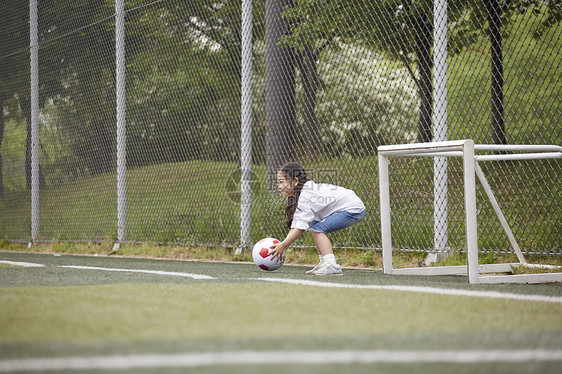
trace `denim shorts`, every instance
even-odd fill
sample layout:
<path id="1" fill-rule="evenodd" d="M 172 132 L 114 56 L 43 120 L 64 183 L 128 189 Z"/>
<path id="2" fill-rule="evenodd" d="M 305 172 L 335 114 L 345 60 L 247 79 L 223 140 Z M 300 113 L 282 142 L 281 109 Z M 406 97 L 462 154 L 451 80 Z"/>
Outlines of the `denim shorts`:
<path id="1" fill-rule="evenodd" d="M 352 213 L 345 211 L 335 213 L 327 217 L 321 221 L 312 221 L 309 227 L 309 231 L 317 232 L 326 234 L 343 229 L 359 222 L 365 217 L 366 209 L 361 212 L 357 213 Z"/>

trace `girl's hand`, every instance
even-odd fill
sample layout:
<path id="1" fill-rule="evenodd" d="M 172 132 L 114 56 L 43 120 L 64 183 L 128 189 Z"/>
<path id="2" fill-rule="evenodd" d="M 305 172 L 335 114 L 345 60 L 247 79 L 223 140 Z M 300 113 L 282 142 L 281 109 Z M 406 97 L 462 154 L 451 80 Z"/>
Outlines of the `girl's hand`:
<path id="1" fill-rule="evenodd" d="M 289 245 L 284 242 L 280 242 L 271 246 L 271 250 L 269 253 L 271 257 L 272 255 L 272 259 L 278 258 L 279 260 L 282 259 L 285 252 Z"/>
<path id="2" fill-rule="evenodd" d="M 286 250 L 305 230 L 294 228 L 289 231 L 289 232 L 285 240 L 277 244 L 271 246 L 272 250 L 269 252 L 273 259 L 277 258 L 281 260 Z"/>

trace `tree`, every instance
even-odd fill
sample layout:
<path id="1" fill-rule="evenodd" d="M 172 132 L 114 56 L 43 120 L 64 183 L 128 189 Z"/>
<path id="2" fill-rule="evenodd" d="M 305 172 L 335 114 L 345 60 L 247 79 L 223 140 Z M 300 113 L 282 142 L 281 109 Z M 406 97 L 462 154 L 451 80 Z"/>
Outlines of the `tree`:
<path id="1" fill-rule="evenodd" d="M 20 1 L 14 0 L 5 0 L 0 6 L 0 10 L 2 13 L 2 22 L 0 22 L 0 45 L 3 46 L 0 58 L 0 148 L 2 145 L 4 137 L 5 123 L 4 108 L 7 100 L 15 96 L 28 96 L 29 89 L 29 85 L 24 83 L 29 81 L 29 53 L 26 51 L 29 46 L 29 9 L 26 2 L 23 6 Z M 4 197 L 4 186 L 2 156 L 0 152 L 0 198 Z"/>
<path id="2" fill-rule="evenodd" d="M 115 10 L 113 4 L 83 0 L 69 2 L 62 8 L 59 2 L 53 0 L 42 3 L 39 27 L 40 47 L 39 57 L 40 105 L 43 106 L 47 99 L 53 101 L 61 111 L 60 131 L 71 141 L 69 164 L 67 168 L 73 175 L 98 174 L 113 170 L 116 164 L 115 139 L 115 33 L 112 26 L 114 21 L 111 17 Z"/>
<path id="3" fill-rule="evenodd" d="M 503 59 L 502 44 L 501 23 L 502 7 L 499 0 L 484 0 L 488 16 L 488 21 L 489 35 L 491 47 L 491 114 L 492 140 L 494 144 L 507 144 L 504 119 L 503 90 L 504 79 L 503 76 Z"/>
<path id="4" fill-rule="evenodd" d="M 311 160 L 315 160 L 318 154 L 323 152 L 323 146 L 318 125 L 318 121 L 316 113 L 316 106 L 318 91 L 320 87 L 320 83 L 317 65 L 320 54 L 331 44 L 333 38 L 329 38 L 321 46 L 317 47 L 309 43 L 305 45 L 301 50 L 296 50 L 296 56 L 297 66 L 300 72 L 303 90 L 303 111 L 302 115 L 303 121 L 302 132 L 306 145 L 306 155 Z"/>
<path id="5" fill-rule="evenodd" d="M 503 67 L 502 26 L 508 23 L 512 12 L 505 12 L 506 4 L 502 4 L 502 0 L 482 0 L 480 4 L 485 9 L 479 11 L 476 7 L 473 14 L 479 14 L 482 18 L 479 23 L 484 25 L 484 13 L 487 24 L 487 36 L 490 42 L 491 68 L 490 100 L 491 120 L 491 128 L 492 142 L 495 144 L 507 144 L 504 116 L 503 90 L 504 84 Z M 478 33 L 481 26 L 476 30 L 472 31 Z M 514 2 L 508 1 L 513 4 Z"/>
<path id="6" fill-rule="evenodd" d="M 2 111 L 0 114 L 0 146 L 2 145 L 4 134 L 5 125 L 4 110 L 4 105 L 5 97 L 2 95 L 0 95 L 0 108 Z M 4 199 L 4 191 L 3 170 L 2 155 L 0 152 L 0 199 Z"/>
<path id="7" fill-rule="evenodd" d="M 161 162 L 179 161 L 197 158 L 202 159 L 237 160 L 239 142 L 240 122 L 241 37 L 241 2 L 231 1 L 210 2 L 201 0 L 186 2 L 162 2 L 127 16 L 127 44 L 136 46 L 126 53 L 129 63 L 127 76 L 128 98 L 128 162 L 133 165 Z M 254 6 L 254 34 L 261 35 L 259 17 L 263 16 L 263 1 L 255 1 Z"/>
<path id="8" fill-rule="evenodd" d="M 491 82 L 490 89 L 491 135 L 493 144 L 508 144 L 504 116 L 504 68 L 502 40 L 507 34 L 508 26 L 513 23 L 513 15 L 518 14 L 524 14 L 530 10 L 536 14 L 544 14 L 541 30 L 545 30 L 559 23 L 562 19 L 562 8 L 557 1 L 527 0 L 482 0 L 473 5 L 470 11 L 470 17 L 466 17 L 467 22 L 462 23 L 457 26 L 457 34 L 463 36 L 461 46 L 473 43 L 478 39 L 478 34 L 483 33 L 490 41 L 491 70 L 490 74 Z M 533 37 L 539 38 L 541 31 L 533 32 Z"/>
<path id="9" fill-rule="evenodd" d="M 419 120 L 418 131 L 420 140 L 426 141 L 430 138 L 432 105 L 431 92 L 431 57 L 432 33 L 429 1 L 385 1 L 369 2 L 358 0 L 340 0 L 332 1 L 308 0 L 297 0 L 294 9 L 287 12 L 289 18 L 296 20 L 292 35 L 287 42 L 295 48 L 302 48 L 311 43 L 319 46 L 324 44 L 334 37 L 365 42 L 387 51 L 390 56 L 409 63 L 412 58 L 418 63 L 420 74 L 419 79 L 411 73 L 418 86 L 422 107 Z"/>
<path id="10" fill-rule="evenodd" d="M 161 151 L 167 158 L 157 160 L 178 160 L 189 145 L 203 149 L 216 148 L 216 155 L 225 155 L 219 140 L 214 147 L 193 141 L 203 134 L 215 140 L 214 132 L 227 122 L 238 122 L 237 108 L 231 111 L 222 108 L 226 95 L 237 91 L 237 79 L 224 81 L 219 78 L 239 73 L 239 4 L 230 1 L 218 2 L 197 1 L 193 2 L 168 2 L 127 13 L 127 60 L 137 62 L 128 66 L 128 82 L 137 82 L 137 87 L 146 87 L 156 82 L 169 86 L 156 93 L 167 95 L 167 98 L 150 96 L 155 107 L 148 105 L 136 117 L 160 121 L 164 111 L 168 114 L 164 120 L 186 126 L 186 131 L 157 132 L 156 137 L 163 140 Z M 67 173 L 70 179 L 86 174 L 107 172 L 115 168 L 115 58 L 114 1 L 96 2 L 81 0 L 64 3 L 46 0 L 40 3 L 39 31 L 40 49 L 40 106 L 49 103 L 51 113 L 56 114 L 58 136 L 67 149 L 59 167 Z M 30 146 L 29 53 L 25 52 L 29 45 L 28 9 L 10 0 L 6 4 L 7 21 L 2 23 L 2 45 L 9 45 L 15 40 L 21 40 L 23 55 L 15 55 L 13 64 L 4 59 L 0 68 L 1 89 L 9 97 L 17 96 L 28 126 L 28 149 Z M 215 121 L 215 128 L 190 126 L 198 113 L 205 113 L 207 122 Z M 27 185 L 31 185 L 30 151 L 26 155 Z M 202 97 L 217 98 L 211 108 L 205 108 Z M 169 88 L 186 87 L 200 93 L 195 95 Z M 185 59 L 189 54 L 206 62 L 199 65 Z M 126 3 L 129 9 L 145 2 L 133 0 Z M 61 171 L 51 169 L 57 176 Z M 129 91 L 128 95 L 134 96 L 135 92 Z M 185 97 L 191 105 L 185 105 Z M 139 148 L 147 144 L 140 142 Z M 18 39 L 16 32 L 23 36 Z"/>
<path id="11" fill-rule="evenodd" d="M 38 32 L 39 40 L 39 82 L 40 108 L 48 98 L 68 106 L 83 104 L 85 109 L 96 118 L 101 114 L 111 112 L 111 106 L 99 102 L 108 95 L 96 95 L 92 85 L 108 83 L 103 71 L 105 64 L 99 62 L 105 58 L 103 51 L 115 38 L 108 39 L 105 31 L 109 32 L 105 23 L 99 22 L 112 12 L 99 2 L 94 3 L 84 0 L 70 2 L 65 10 L 61 12 L 60 1 L 46 0 L 40 3 Z M 29 53 L 29 10 L 26 2 L 23 7 L 21 2 L 10 0 L 2 3 L 3 21 L 0 25 L 0 37 L 3 45 L 9 46 L 1 60 L 0 75 L 0 89 L 4 98 L 16 99 L 27 124 L 26 185 L 31 189 L 31 115 L 29 82 L 30 76 Z M 101 129 L 93 132 L 95 136 L 89 136 L 82 133 L 75 137 L 82 146 L 83 168 L 93 172 L 98 165 L 102 170 L 109 162 L 103 162 L 111 153 L 106 150 L 107 142 L 97 141 L 104 130 L 112 125 L 106 116 L 99 121 L 66 122 L 66 126 L 78 129 Z M 77 33 L 77 26 L 91 25 L 84 32 Z M 40 181 L 44 184 L 44 173 L 40 170 Z M 69 128 L 64 128 L 60 130 L 69 133 Z M 84 152 L 93 152 L 85 157 Z M 71 152 L 79 154 L 74 148 Z"/>
<path id="12" fill-rule="evenodd" d="M 432 78 L 433 60 L 432 56 L 433 38 L 433 0 L 384 0 L 376 1 L 354 0 L 297 0 L 294 7 L 286 12 L 288 18 L 295 21 L 292 32 L 286 42 L 296 48 L 302 49 L 308 43 L 319 45 L 334 37 L 365 43 L 387 54 L 390 58 L 401 61 L 408 67 L 412 78 L 416 84 L 420 101 L 420 108 L 417 127 L 418 141 L 423 142 L 432 140 L 432 122 L 433 92 Z M 448 4 L 448 23 L 450 32 L 454 34 L 463 29 L 465 17 L 469 9 L 476 6 L 476 0 L 450 0 Z M 457 51 L 460 51 L 459 43 L 471 41 L 459 37 L 454 43 Z M 418 74 L 410 67 L 417 64 Z"/>
<path id="13" fill-rule="evenodd" d="M 282 16 L 284 9 L 292 6 L 292 0 L 266 0 L 266 124 L 267 128 L 266 135 L 266 151 L 267 187 L 269 191 L 276 191 L 276 173 L 283 164 L 294 159 L 294 151 L 296 131 L 295 84 L 295 57 L 292 49 L 280 45 L 280 41 L 290 32 L 290 23 Z"/>

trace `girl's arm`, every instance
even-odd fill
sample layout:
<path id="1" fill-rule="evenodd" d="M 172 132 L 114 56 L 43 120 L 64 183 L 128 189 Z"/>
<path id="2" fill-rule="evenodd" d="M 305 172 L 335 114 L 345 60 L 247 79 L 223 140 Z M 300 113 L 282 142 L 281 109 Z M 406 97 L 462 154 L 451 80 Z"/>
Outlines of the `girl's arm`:
<path id="1" fill-rule="evenodd" d="M 292 228 L 289 232 L 286 238 L 281 242 L 272 246 L 273 250 L 270 253 L 273 259 L 277 258 L 282 258 L 285 250 L 305 231 L 297 228 Z"/>

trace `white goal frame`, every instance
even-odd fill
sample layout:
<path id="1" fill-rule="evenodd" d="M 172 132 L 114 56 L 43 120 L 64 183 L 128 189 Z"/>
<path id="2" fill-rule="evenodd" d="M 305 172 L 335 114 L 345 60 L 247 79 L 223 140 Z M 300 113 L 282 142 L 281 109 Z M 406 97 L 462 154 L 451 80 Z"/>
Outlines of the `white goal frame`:
<path id="1" fill-rule="evenodd" d="M 528 264 L 508 224 L 478 163 L 488 161 L 549 159 L 562 158 L 562 147 L 554 145 L 492 145 L 476 144 L 470 139 L 462 140 L 382 146 L 378 147 L 379 182 L 383 267 L 384 274 L 424 275 L 468 275 L 469 283 L 537 283 L 562 281 L 562 272 L 555 273 L 483 276 L 480 274 L 512 272 L 513 267 L 523 266 L 534 267 L 551 267 L 553 266 Z M 453 266 L 419 267 L 415 268 L 393 269 L 390 201 L 389 182 L 389 160 L 390 156 L 463 157 L 464 193 L 466 223 L 467 265 Z M 476 175 L 482 185 L 518 258 L 519 263 L 480 265 L 478 261 L 478 244 L 476 194 Z M 501 154 L 478 155 L 474 152 L 497 152 Z M 514 152 L 508 154 L 503 152 Z"/>

